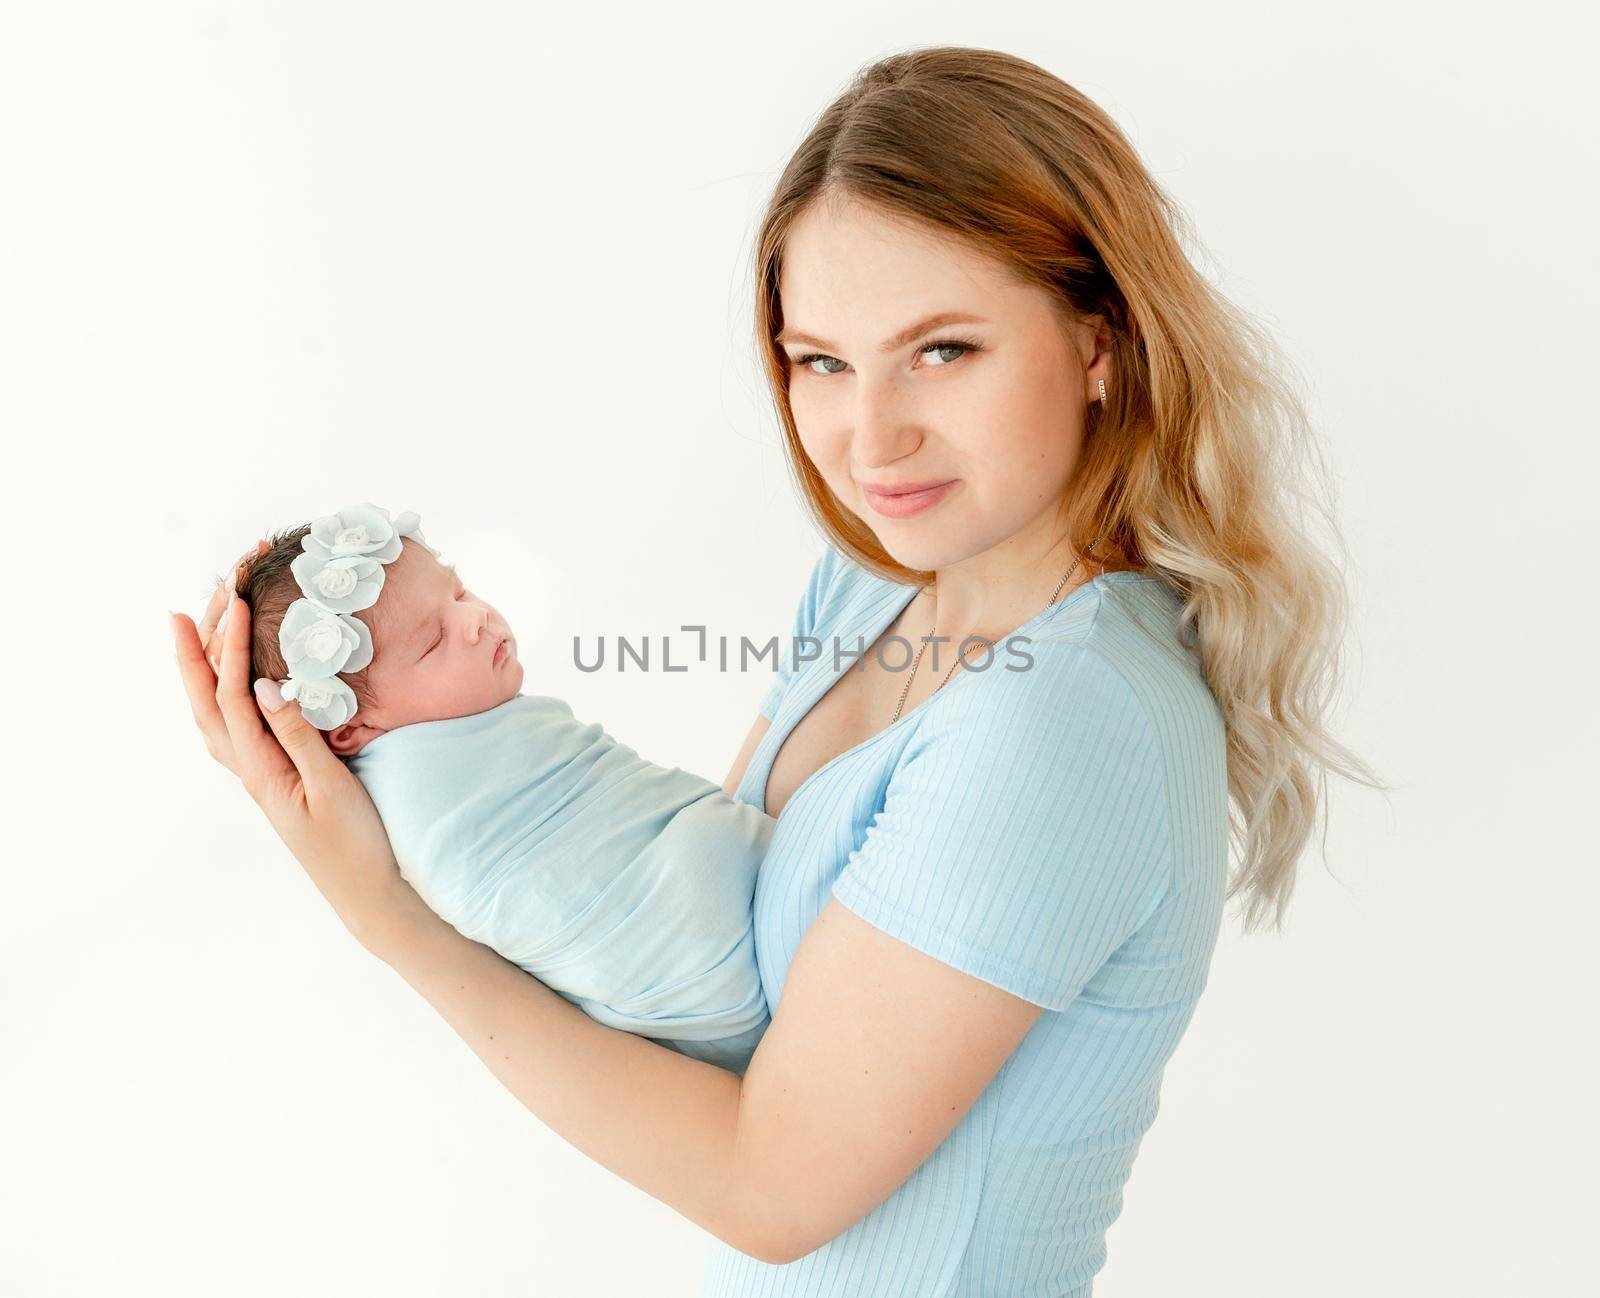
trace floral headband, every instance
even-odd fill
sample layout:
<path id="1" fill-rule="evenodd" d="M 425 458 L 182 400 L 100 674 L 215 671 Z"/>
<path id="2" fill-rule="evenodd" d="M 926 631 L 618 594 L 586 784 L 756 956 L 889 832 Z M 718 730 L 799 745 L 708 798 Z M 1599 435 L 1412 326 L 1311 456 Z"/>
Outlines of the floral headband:
<path id="1" fill-rule="evenodd" d="M 362 621 L 350 615 L 376 604 L 385 580 L 384 566 L 401 556 L 403 537 L 408 537 L 435 553 L 421 535 L 419 514 L 407 511 L 392 519 L 386 509 L 367 503 L 345 506 L 335 514 L 314 520 L 301 543 L 303 552 L 290 566 L 304 597 L 289 604 L 278 632 L 279 647 L 290 675 L 279 684 L 285 700 L 297 700 L 308 723 L 321 730 L 333 730 L 348 722 L 358 710 L 355 694 L 338 673 L 362 671 L 373 659 L 371 633 Z"/>

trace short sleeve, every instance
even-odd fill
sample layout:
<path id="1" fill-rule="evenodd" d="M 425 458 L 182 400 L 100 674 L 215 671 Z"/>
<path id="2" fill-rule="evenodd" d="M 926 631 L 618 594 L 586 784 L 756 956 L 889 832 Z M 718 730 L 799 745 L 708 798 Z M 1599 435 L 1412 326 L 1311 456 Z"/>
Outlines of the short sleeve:
<path id="1" fill-rule="evenodd" d="M 798 673 L 796 663 L 797 641 L 813 635 L 840 557 L 832 547 L 826 547 L 814 564 L 795 614 L 791 632 L 778 640 L 776 674 L 760 703 L 758 712 L 769 719 L 774 718 L 790 685 Z M 807 652 L 815 657 L 815 648 Z"/>
<path id="2" fill-rule="evenodd" d="M 1040 642 L 1028 670 L 1007 670 L 1002 658 L 927 715 L 890 778 L 881 810 L 833 884 L 833 897 L 874 926 L 936 958 L 1050 1010 L 1064 1010 L 1113 953 L 1149 918 L 1168 891 L 1173 872 L 1162 755 L 1155 729 L 1131 686 L 1097 650 L 1082 643 Z"/>

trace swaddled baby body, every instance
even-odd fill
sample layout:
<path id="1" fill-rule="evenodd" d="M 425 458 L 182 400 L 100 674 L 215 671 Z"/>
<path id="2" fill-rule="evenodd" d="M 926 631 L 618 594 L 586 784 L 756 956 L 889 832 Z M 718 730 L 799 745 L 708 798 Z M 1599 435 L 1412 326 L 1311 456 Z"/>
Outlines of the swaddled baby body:
<path id="1" fill-rule="evenodd" d="M 602 1023 L 650 1037 L 690 1056 L 742 1073 L 769 1021 L 755 958 L 750 910 L 755 876 L 776 821 L 692 773 L 651 763 L 555 698 L 521 694 L 523 673 L 509 625 L 424 544 L 409 537 L 384 569 L 377 603 L 353 613 L 372 636 L 372 660 L 359 671 L 339 674 L 355 696 L 356 710 L 342 725 L 321 725 L 325 740 L 364 784 L 382 818 L 402 874 L 426 903 L 465 936 L 493 948 Z M 281 681 L 288 673 L 278 633 L 287 609 L 305 594 L 291 569 L 309 528 L 279 534 L 241 566 L 237 590 L 252 610 L 252 674 Z"/>
<path id="2" fill-rule="evenodd" d="M 349 763 L 378 806 L 403 874 L 427 904 L 460 931 L 535 975 L 602 1023 L 661 1039 L 687 1053 L 742 1073 L 769 1019 L 755 963 L 750 915 L 755 873 L 770 837 L 771 819 L 692 773 L 649 763 L 594 724 L 583 724 L 560 699 L 520 695 L 481 714 L 402 726 L 369 742 Z"/>

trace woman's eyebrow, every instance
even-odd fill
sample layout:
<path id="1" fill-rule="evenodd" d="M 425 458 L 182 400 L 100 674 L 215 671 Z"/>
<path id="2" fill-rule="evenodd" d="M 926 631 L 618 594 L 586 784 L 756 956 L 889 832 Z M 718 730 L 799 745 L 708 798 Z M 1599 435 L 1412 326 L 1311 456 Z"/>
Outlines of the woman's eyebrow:
<path id="1" fill-rule="evenodd" d="M 968 323 L 987 324 L 992 322 L 983 317 L 963 312 L 941 312 L 918 321 L 880 344 L 879 351 L 883 353 L 893 352 L 908 344 L 927 331 L 946 325 Z M 825 349 L 832 349 L 835 345 L 800 331 L 787 329 L 777 335 L 775 341 L 780 344 L 793 342 Z"/>

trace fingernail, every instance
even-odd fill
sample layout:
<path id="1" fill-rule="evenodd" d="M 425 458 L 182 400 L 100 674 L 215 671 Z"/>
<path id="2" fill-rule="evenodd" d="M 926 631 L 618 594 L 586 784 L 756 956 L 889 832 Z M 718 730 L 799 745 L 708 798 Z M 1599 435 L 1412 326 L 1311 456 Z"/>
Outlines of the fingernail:
<path id="1" fill-rule="evenodd" d="M 228 614 L 231 609 L 231 605 L 230 608 L 224 610 L 214 629 L 213 635 L 220 635 L 224 632 L 228 618 Z"/>
<path id="2" fill-rule="evenodd" d="M 259 677 L 254 684 L 254 691 L 261 707 L 268 712 L 275 712 L 281 708 L 286 701 L 282 696 L 281 690 L 278 684 L 265 677 Z"/>

